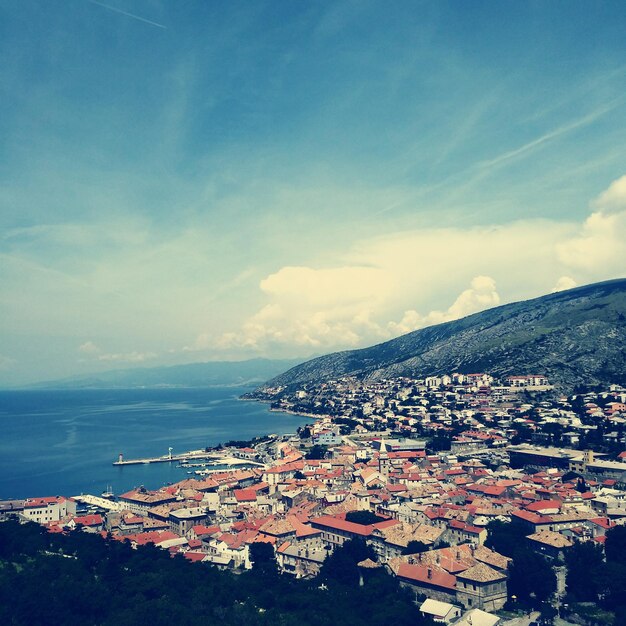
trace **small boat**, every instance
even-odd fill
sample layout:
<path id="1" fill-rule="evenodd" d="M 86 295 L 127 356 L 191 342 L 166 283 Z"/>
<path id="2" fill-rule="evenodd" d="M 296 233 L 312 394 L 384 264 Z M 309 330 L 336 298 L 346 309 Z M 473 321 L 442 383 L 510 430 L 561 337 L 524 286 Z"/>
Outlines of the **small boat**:
<path id="1" fill-rule="evenodd" d="M 108 499 L 112 499 L 114 498 L 114 494 L 112 490 L 112 486 L 108 485 L 106 489 L 101 495 L 102 498 Z"/>

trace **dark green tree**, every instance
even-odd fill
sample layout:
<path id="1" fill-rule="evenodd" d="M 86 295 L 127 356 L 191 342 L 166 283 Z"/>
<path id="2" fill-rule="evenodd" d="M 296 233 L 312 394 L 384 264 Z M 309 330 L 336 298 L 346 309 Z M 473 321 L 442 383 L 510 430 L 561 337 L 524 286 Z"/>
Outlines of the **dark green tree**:
<path id="1" fill-rule="evenodd" d="M 578 542 L 568 549 L 565 555 L 565 562 L 567 569 L 566 583 L 568 593 L 578 601 L 596 601 L 601 590 L 600 583 L 601 574 L 604 567 L 603 556 L 601 547 L 593 542 Z"/>
<path id="2" fill-rule="evenodd" d="M 341 547 L 336 548 L 332 554 L 328 556 L 323 565 L 320 573 L 322 578 L 329 581 L 339 583 L 343 585 L 353 586 L 357 585 L 360 579 L 360 575 L 357 564 L 362 561 L 368 559 L 376 560 L 376 556 L 371 547 L 367 545 L 365 541 L 361 539 L 353 539 L 345 542 Z"/>
<path id="3" fill-rule="evenodd" d="M 374 524 L 378 522 L 384 521 L 385 518 L 380 517 L 374 513 L 370 511 L 365 510 L 347 511 L 345 519 L 350 522 L 362 525 L 367 525 Z"/>
<path id="4" fill-rule="evenodd" d="M 308 452 L 306 453 L 305 458 L 309 460 L 320 460 L 325 458 L 327 453 L 327 447 L 325 446 L 316 444 L 310 448 Z"/>
<path id="5" fill-rule="evenodd" d="M 548 599 L 556 590 L 556 576 L 551 566 L 544 557 L 530 550 L 517 550 L 510 566 L 508 588 L 509 596 L 515 595 L 519 601 L 531 606 L 537 606 Z"/>
<path id="6" fill-rule="evenodd" d="M 626 564 L 626 526 L 622 525 L 615 526 L 607 531 L 605 543 L 605 550 L 607 561 Z"/>
<path id="7" fill-rule="evenodd" d="M 402 552 L 405 555 L 409 555 L 424 552 L 429 550 L 429 547 L 421 541 L 414 540 L 410 540 Z"/>
<path id="8" fill-rule="evenodd" d="M 270 543 L 262 542 L 256 542 L 249 545 L 250 560 L 254 571 L 265 576 L 277 574 L 277 565 L 276 563 L 274 549 Z"/>

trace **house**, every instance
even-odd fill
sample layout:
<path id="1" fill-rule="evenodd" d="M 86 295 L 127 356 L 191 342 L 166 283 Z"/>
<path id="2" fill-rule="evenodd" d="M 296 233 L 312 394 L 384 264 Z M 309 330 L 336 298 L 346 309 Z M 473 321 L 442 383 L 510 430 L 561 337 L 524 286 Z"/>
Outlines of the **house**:
<path id="1" fill-rule="evenodd" d="M 449 603 L 427 598 L 421 605 L 419 609 L 424 617 L 429 617 L 436 623 L 450 624 L 454 620 L 460 616 L 462 611 L 459 607 Z"/>
<path id="2" fill-rule="evenodd" d="M 475 526 L 456 520 L 451 520 L 448 525 L 447 535 L 449 542 L 453 545 L 470 542 L 481 546 L 485 541 L 487 537 L 487 529 Z"/>
<path id="3" fill-rule="evenodd" d="M 249 548 L 248 543 L 256 537 L 257 531 L 243 531 L 238 533 L 224 533 L 203 537 L 202 541 L 203 551 L 209 556 L 206 560 L 221 568 L 229 567 L 250 569 L 252 566 L 249 557 Z"/>
<path id="4" fill-rule="evenodd" d="M 415 593 L 416 599 L 420 596 L 425 596 L 446 603 L 450 603 L 456 601 L 456 577 L 446 571 L 423 564 L 406 562 L 396 559 L 389 562 L 389 567 L 396 576 L 402 586 L 409 589 Z"/>
<path id="5" fill-rule="evenodd" d="M 169 524 L 171 531 L 180 536 L 184 536 L 195 526 L 200 525 L 207 520 L 208 516 L 206 509 L 202 507 L 197 507 L 193 508 L 181 508 L 170 512 L 169 517 Z"/>
<path id="6" fill-rule="evenodd" d="M 573 542 L 562 534 L 547 529 L 543 529 L 526 537 L 536 551 L 555 560 L 563 560 L 564 551 L 573 546 Z"/>
<path id="7" fill-rule="evenodd" d="M 104 526 L 104 520 L 102 516 L 98 514 L 94 514 L 90 515 L 80 516 L 72 518 L 65 526 L 73 530 L 81 526 L 83 530 L 90 532 L 101 532 Z"/>
<path id="8" fill-rule="evenodd" d="M 497 626 L 501 621 L 500 617 L 476 608 L 477 609 L 472 609 L 466 612 L 460 620 L 456 622 L 454 626 Z"/>
<path id="9" fill-rule="evenodd" d="M 311 523 L 312 527 L 322 531 L 321 538 L 322 542 L 331 549 L 342 545 L 347 541 L 359 537 L 365 539 L 371 536 L 375 528 L 382 528 L 393 525 L 398 523 L 397 520 L 387 520 L 371 525 L 367 525 L 350 522 L 338 516 L 326 515 L 311 519 Z"/>
<path id="10" fill-rule="evenodd" d="M 279 567 L 283 572 L 291 574 L 299 578 L 308 578 L 315 577 L 320 571 L 322 565 L 329 551 L 320 547 L 309 546 L 302 546 L 289 541 L 284 541 L 276 551 L 276 560 Z"/>
<path id="11" fill-rule="evenodd" d="M 368 540 L 368 542 L 372 547 L 379 557 L 381 561 L 385 562 L 392 558 L 401 556 L 411 541 L 417 541 L 427 546 L 435 545 L 444 536 L 444 530 L 436 527 L 425 524 L 421 524 L 399 523 L 392 526 L 388 526 L 381 528 L 375 528 Z"/>
<path id="12" fill-rule="evenodd" d="M 502 608 L 507 600 L 507 592 L 506 575 L 483 563 L 478 563 L 472 567 L 456 575 L 457 600 L 467 608 L 480 608 L 494 611 Z"/>

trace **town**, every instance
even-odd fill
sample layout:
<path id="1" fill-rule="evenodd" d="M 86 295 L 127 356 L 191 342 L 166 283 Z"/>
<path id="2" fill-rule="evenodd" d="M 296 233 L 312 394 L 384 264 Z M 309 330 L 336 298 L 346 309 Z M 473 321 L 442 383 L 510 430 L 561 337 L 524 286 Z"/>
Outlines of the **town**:
<path id="1" fill-rule="evenodd" d="M 532 621 L 577 618 L 587 610 L 586 623 L 606 623 L 598 615 L 611 616 L 612 591 L 594 594 L 577 580 L 585 557 L 601 568 L 612 544 L 622 545 L 626 525 L 626 389 L 616 385 L 603 389 L 582 389 L 570 395 L 559 395 L 543 375 L 510 376 L 500 381 L 487 374 L 453 374 L 420 379 L 400 378 L 370 381 L 349 377 L 296 389 L 265 388 L 259 396 L 277 410 L 312 416 L 312 422 L 287 437 L 274 435 L 220 447 L 222 453 L 243 463 L 231 469 L 195 472 L 199 475 L 152 491 L 140 486 L 115 498 L 54 496 L 0 502 L 0 519 L 11 517 L 44 525 L 51 534 L 81 530 L 138 546 L 152 544 L 190 561 L 236 571 L 252 569 L 254 549 L 263 543 L 284 576 L 313 579 L 344 545 L 355 541 L 367 548 L 369 556 L 357 563 L 361 578 L 382 567 L 412 593 L 421 613 L 439 623 L 466 625 L 528 624 Z"/>

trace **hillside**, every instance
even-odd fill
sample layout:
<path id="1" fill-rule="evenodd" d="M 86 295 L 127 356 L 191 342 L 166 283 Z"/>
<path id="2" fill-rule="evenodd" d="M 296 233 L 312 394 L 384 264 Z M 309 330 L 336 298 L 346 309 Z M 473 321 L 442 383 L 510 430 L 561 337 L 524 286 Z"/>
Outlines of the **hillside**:
<path id="1" fill-rule="evenodd" d="M 60 389 L 93 388 L 177 387 L 202 387 L 222 385 L 235 385 L 258 384 L 296 364 L 297 360 L 252 359 L 244 361 L 222 361 L 195 363 L 169 366 L 112 370 L 90 375 L 72 377 L 64 379 L 41 382 L 28 386 L 28 388 L 53 388 Z"/>
<path id="2" fill-rule="evenodd" d="M 354 375 L 369 379 L 403 376 L 421 377 L 452 372 L 466 373 L 484 371 L 497 376 L 512 374 L 544 374 L 561 389 L 568 390 L 579 384 L 626 383 L 626 278 L 581 287 L 491 309 L 457 320 L 418 330 L 389 341 L 368 348 L 334 353 L 305 362 L 270 380 L 255 393 L 262 398 L 264 388 L 282 386 L 292 389 L 305 382 L 320 382 L 346 375 Z"/>

